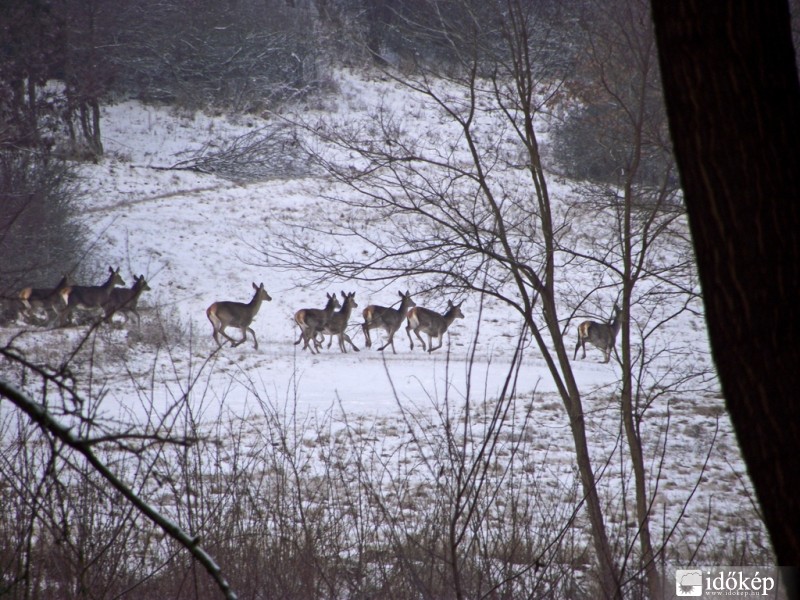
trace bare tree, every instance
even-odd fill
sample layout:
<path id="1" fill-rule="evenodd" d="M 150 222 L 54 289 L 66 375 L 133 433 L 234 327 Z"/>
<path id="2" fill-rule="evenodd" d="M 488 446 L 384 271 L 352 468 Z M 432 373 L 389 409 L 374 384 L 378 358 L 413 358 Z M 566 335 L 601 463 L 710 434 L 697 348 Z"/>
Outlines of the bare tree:
<path id="1" fill-rule="evenodd" d="M 685 313 L 700 312 L 699 290 L 673 163 L 661 91 L 654 37 L 650 24 L 649 3 L 641 0 L 623 0 L 615 3 L 587 3 L 578 76 L 566 84 L 572 109 L 559 128 L 558 157 L 568 175 L 583 181 L 581 200 L 575 203 L 576 227 L 584 230 L 573 248 L 576 266 L 593 264 L 606 275 L 575 298 L 576 311 L 584 310 L 593 295 L 603 298 L 607 305 L 619 301 L 622 318 L 615 322 L 620 332 L 620 416 L 634 475 L 634 496 L 639 552 L 628 567 L 645 573 L 650 598 L 661 597 L 663 587 L 657 565 L 668 539 L 663 539 L 660 549 L 653 541 L 651 529 L 652 509 L 659 485 L 645 467 L 660 451 L 655 447 L 648 449 L 643 434 L 649 410 L 664 391 L 696 394 L 704 379 L 713 384 L 709 364 L 689 358 L 697 349 L 682 348 L 672 340 L 669 331 Z M 604 230 L 607 235 L 597 236 L 594 225 Z M 584 337 L 579 331 L 579 346 Z"/>
<path id="2" fill-rule="evenodd" d="M 391 112 L 379 110 L 371 124 L 315 123 L 309 126 L 323 145 L 309 150 L 330 175 L 356 192 L 341 200 L 358 211 L 368 211 L 371 221 L 393 224 L 379 236 L 364 235 L 356 223 L 338 219 L 324 229 L 363 240 L 365 256 L 333 256 L 310 235 L 274 236 L 269 251 L 271 262 L 282 259 L 284 267 L 311 271 L 321 280 L 331 276 L 377 280 L 423 276 L 435 286 L 462 292 L 475 291 L 500 300 L 518 312 L 548 367 L 569 416 L 584 501 L 590 524 L 602 596 L 613 598 L 622 594 L 619 573 L 607 534 L 587 438 L 581 392 L 574 377 L 562 329 L 559 263 L 564 257 L 559 248 L 568 222 L 551 198 L 534 123 L 559 86 L 548 64 L 540 64 L 533 38 L 542 39 L 535 3 L 511 0 L 492 4 L 460 2 L 457 10 L 440 11 L 438 27 L 454 58 L 446 73 L 420 69 L 416 74 L 394 80 L 423 102 L 434 107 L 450 129 L 445 137 L 424 131 L 417 137 Z M 335 148 L 354 158 L 342 162 L 325 149 Z"/>
<path id="3" fill-rule="evenodd" d="M 40 431 L 42 444 L 50 449 L 49 456 L 32 471 L 24 472 L 25 464 L 3 464 L 3 471 L 18 477 L 16 498 L 24 505 L 27 531 L 18 532 L 17 539 L 24 547 L 19 548 L 22 565 L 14 572 L 21 575 L 19 581 L 3 580 L 22 591 L 19 597 L 28 597 L 41 583 L 31 579 L 34 551 L 30 546 L 36 539 L 46 546 L 46 536 L 33 533 L 41 525 L 44 531 L 55 530 L 56 543 L 76 542 L 77 572 L 66 579 L 79 580 L 69 595 L 80 597 L 89 593 L 88 584 L 82 581 L 84 571 L 92 562 L 108 559 L 106 550 L 123 541 L 131 526 L 130 511 L 140 514 L 183 548 L 198 562 L 226 598 L 232 599 L 237 597 L 220 568 L 198 539 L 145 499 L 141 492 L 125 481 L 125 475 L 115 471 L 126 464 L 119 455 L 127 456 L 139 463 L 134 470 L 147 474 L 154 469 L 154 465 L 164 448 L 170 446 L 191 446 L 197 439 L 176 432 L 171 418 L 149 422 L 139 431 L 135 427 L 110 423 L 99 414 L 99 404 L 91 393 L 84 395 L 77 370 L 70 362 L 95 333 L 92 328 L 61 366 L 30 361 L 18 347 L 24 332 L 14 338 L 12 343 L 0 348 L 0 401 L 8 403 Z M 59 493 L 61 486 L 71 486 L 74 480 L 78 486 L 86 485 L 91 494 L 111 497 L 111 523 L 118 523 L 103 547 L 90 550 L 99 540 L 74 539 L 66 514 L 58 515 L 58 505 L 52 512 L 43 508 L 51 489 Z M 65 490 L 63 496 L 65 505 L 83 497 L 86 502 L 81 519 L 93 520 L 90 512 L 98 509 L 98 502 L 85 493 L 76 495 Z M 166 411 L 179 414 L 186 399 L 185 395 Z M 150 448 L 156 448 L 155 458 L 145 459 Z M 90 372 L 93 359 L 90 353 L 88 360 Z M 37 389 L 38 397 L 30 393 L 29 389 Z M 4 417 L 2 432 L 6 434 Z M 91 538 L 91 532 L 85 531 L 87 538 Z M 33 437 L 29 428 L 25 434 Z M 36 490 L 27 490 L 33 484 Z M 121 514 L 124 525 L 118 520 Z"/>
<path id="4" fill-rule="evenodd" d="M 318 24 L 313 10 L 291 7 L 280 1 L 241 0 L 230 4 L 203 0 L 196 3 L 187 11 L 185 3 L 178 0 L 149 0 L 141 2 L 126 2 L 116 7 L 124 24 L 115 29 L 116 42 L 109 51 L 116 70 L 115 90 L 147 99 L 173 102 L 191 109 L 210 107 L 240 113 L 254 113 L 272 108 L 281 103 L 302 100 L 320 88 L 320 46 L 317 34 Z"/>

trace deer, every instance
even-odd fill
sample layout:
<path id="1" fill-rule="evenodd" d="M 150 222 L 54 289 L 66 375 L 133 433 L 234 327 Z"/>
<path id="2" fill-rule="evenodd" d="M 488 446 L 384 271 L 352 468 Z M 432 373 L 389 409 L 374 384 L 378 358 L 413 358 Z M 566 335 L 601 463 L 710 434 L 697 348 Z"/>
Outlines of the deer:
<path id="1" fill-rule="evenodd" d="M 593 321 L 584 321 L 578 327 L 578 341 L 575 350 L 573 360 L 576 360 L 578 351 L 581 347 L 583 350 L 582 360 L 586 358 L 586 354 L 585 345 L 587 341 L 602 351 L 604 354 L 605 359 L 602 363 L 609 363 L 611 352 L 615 346 L 615 340 L 621 324 L 620 316 L 621 311 L 616 303 L 613 308 L 614 316 L 608 323 L 600 323 Z"/>
<path id="2" fill-rule="evenodd" d="M 68 305 L 64 315 L 68 320 L 74 309 L 91 309 L 98 308 L 102 309 L 107 302 L 113 289 L 118 285 L 122 286 L 127 285 L 119 273 L 119 267 L 115 270 L 109 266 L 109 276 L 105 282 L 99 286 L 72 286 L 72 290 L 69 296 Z"/>
<path id="3" fill-rule="evenodd" d="M 103 306 L 105 314 L 103 319 L 108 323 L 112 316 L 117 313 L 125 315 L 125 324 L 128 320 L 128 313 L 133 313 L 137 319 L 137 326 L 140 326 L 140 316 L 137 310 L 138 301 L 142 292 L 147 291 L 151 289 L 145 280 L 144 275 L 134 276 L 134 282 L 130 288 L 116 288 L 112 289 L 107 300 Z"/>
<path id="4" fill-rule="evenodd" d="M 298 310 L 294 316 L 294 320 L 301 331 L 300 336 L 294 345 L 298 345 L 302 340 L 304 342 L 303 351 L 307 348 L 313 353 L 317 353 L 321 343 L 317 339 L 317 334 L 322 332 L 336 309 L 342 307 L 335 293 L 333 294 L 327 294 L 328 301 L 324 309 L 319 309 L 307 308 Z M 310 347 L 309 343 L 312 339 L 314 343 Z"/>
<path id="5" fill-rule="evenodd" d="M 396 354 L 396 350 L 393 341 L 394 335 L 399 328 L 406 317 L 409 309 L 415 307 L 416 304 L 407 290 L 405 293 L 397 292 L 401 298 L 400 306 L 396 309 L 375 305 L 369 305 L 361 312 L 364 319 L 362 328 L 366 341 L 366 345 L 369 349 L 372 345 L 371 337 L 369 333 L 370 329 L 380 328 L 386 331 L 388 338 L 388 342 L 376 350 L 382 351 L 391 344 L 393 353 Z"/>
<path id="6" fill-rule="evenodd" d="M 212 303 L 207 309 L 206 314 L 213 327 L 213 336 L 219 347 L 223 346 L 218 337 L 219 333 L 231 342 L 233 348 L 246 341 L 248 330 L 251 334 L 254 342 L 254 349 L 258 351 L 258 344 L 255 333 L 250 325 L 258 312 L 263 301 L 268 301 L 272 300 L 265 288 L 263 282 L 258 286 L 253 281 L 252 286 L 256 292 L 248 304 L 230 301 L 220 301 Z M 237 341 L 226 334 L 225 330 L 228 326 L 237 327 L 242 331 L 242 339 Z"/>
<path id="7" fill-rule="evenodd" d="M 442 347 L 444 334 L 455 319 L 465 317 L 460 309 L 463 301 L 457 305 L 448 299 L 448 311 L 443 315 L 431 310 L 420 307 L 411 308 L 408 312 L 406 331 L 413 351 L 414 346 L 411 331 L 413 330 L 422 345 L 423 350 L 427 350 L 425 343 L 420 335 L 420 331 L 428 334 L 428 343 L 427 352 L 432 352 Z M 433 348 L 432 341 L 434 337 L 439 338 L 439 345 Z"/>
<path id="8" fill-rule="evenodd" d="M 355 292 L 347 293 L 341 290 L 341 294 L 344 301 L 339 311 L 332 314 L 320 334 L 330 336 L 328 347 L 330 349 L 334 336 L 338 336 L 340 350 L 344 353 L 346 353 L 345 341 L 349 342 L 355 352 L 359 352 L 359 348 L 355 345 L 350 337 L 346 332 L 346 329 L 353 309 L 358 307 L 355 298 Z"/>
<path id="9" fill-rule="evenodd" d="M 28 287 L 21 290 L 18 296 L 23 308 L 23 318 L 28 322 L 33 322 L 39 325 L 48 326 L 57 320 L 61 319 L 67 308 L 72 287 L 72 283 L 68 274 L 63 276 L 54 288 L 36 288 Z M 34 309 L 42 309 L 45 314 L 45 321 L 37 322 L 34 313 Z M 52 310 L 53 316 L 48 318 Z"/>

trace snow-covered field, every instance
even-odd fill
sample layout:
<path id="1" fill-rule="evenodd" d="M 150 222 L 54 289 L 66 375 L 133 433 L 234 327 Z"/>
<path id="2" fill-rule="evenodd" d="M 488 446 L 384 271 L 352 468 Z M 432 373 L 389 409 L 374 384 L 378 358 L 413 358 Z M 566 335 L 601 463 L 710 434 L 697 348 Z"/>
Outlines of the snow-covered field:
<path id="1" fill-rule="evenodd" d="M 154 356 L 149 345 L 139 342 L 133 325 L 116 328 L 106 335 L 107 356 L 93 367 L 108 378 L 102 413 L 136 413 L 143 380 L 153 379 L 156 396 L 166 404 L 210 356 L 201 373 L 205 388 L 202 418 L 213 423 L 220 414 L 242 419 L 257 411 L 257 398 L 267 397 L 304 415 L 333 413 L 334 419 L 384 423 L 384 430 L 400 419 L 400 408 L 432 416 L 445 398 L 459 410 L 467 394 L 467 359 L 474 342 L 476 346 L 470 401 L 491 403 L 505 381 L 519 327 L 514 315 L 496 302 L 486 301 L 478 324 L 480 298 L 466 297 L 462 309 L 466 318 L 454 323 L 442 349 L 432 355 L 410 347 L 403 327 L 395 338 L 397 354 L 364 348 L 360 312 L 369 304 L 394 305 L 399 290 L 417 292 L 414 280 L 386 286 L 332 280 L 327 286 L 304 286 L 302 274 L 275 269 L 263 249 L 268 246 L 266 223 L 286 222 L 300 228 L 316 224 L 319 213 L 336 209 L 327 198 L 345 193 L 320 176 L 241 184 L 208 175 L 152 167 L 169 167 L 210 141 L 244 133 L 258 125 L 244 119 L 181 114 L 168 109 L 125 102 L 103 110 L 103 134 L 107 156 L 98 164 L 81 167 L 89 190 L 83 218 L 97 242 L 92 260 L 101 265 L 119 265 L 129 285 L 135 274 L 144 274 L 151 288 L 141 299 L 144 328 L 158 318 L 178 330 L 171 352 Z M 650 463 L 652 485 L 660 481 L 654 510 L 664 534 L 692 496 L 675 540 L 677 552 L 690 552 L 707 527 L 706 548 L 730 547 L 763 537 L 763 529 L 754 515 L 744 467 L 720 396 L 707 394 L 661 397 L 647 414 L 646 439 L 652 447 L 666 443 L 665 464 Z M 616 363 L 602 364 L 599 350 L 587 347 L 587 358 L 572 365 L 587 401 L 590 442 L 598 471 L 609 461 L 601 486 L 609 504 L 622 495 L 619 453 L 625 444 L 620 437 L 619 411 L 615 395 L 619 372 Z M 518 402 L 532 409 L 527 424 L 542 452 L 542 466 L 556 478 L 574 476 L 572 446 L 567 420 L 543 360 L 532 347 L 526 351 L 518 380 Z M 353 312 L 349 333 L 362 352 L 341 354 L 335 346 L 316 355 L 301 351 L 292 317 L 297 308 L 324 306 L 326 293 L 355 292 L 358 308 Z M 204 310 L 215 300 L 249 301 L 253 283 L 263 282 L 273 301 L 264 303 L 253 325 L 260 347 L 255 351 L 251 340 L 234 349 L 227 344 L 218 354 Z M 329 100 L 341 116 L 365 114 L 375 102 L 404 104 L 403 92 L 391 84 L 340 74 L 338 97 Z M 709 360 L 701 318 L 686 316 L 674 336 L 696 345 L 698 361 Z M 65 331 L 32 333 L 47 344 L 78 339 L 80 327 Z M 416 303 L 444 312 L 447 297 L 415 296 Z M 569 184 L 553 182 L 554 195 L 570 193 Z M 421 107 L 410 101 L 407 108 L 419 116 Z"/>

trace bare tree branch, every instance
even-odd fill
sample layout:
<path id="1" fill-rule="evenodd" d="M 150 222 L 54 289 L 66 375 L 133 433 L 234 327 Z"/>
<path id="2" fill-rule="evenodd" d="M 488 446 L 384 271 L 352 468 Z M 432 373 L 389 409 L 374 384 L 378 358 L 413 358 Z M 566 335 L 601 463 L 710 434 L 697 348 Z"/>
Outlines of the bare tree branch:
<path id="1" fill-rule="evenodd" d="M 200 539 L 189 534 L 145 502 L 108 468 L 94 453 L 92 449 L 94 441 L 79 438 L 72 433 L 71 429 L 61 424 L 44 408 L 19 389 L 0 378 L 0 395 L 8 399 L 42 429 L 69 447 L 80 453 L 98 473 L 132 505 L 168 535 L 190 552 L 212 578 L 228 600 L 236 600 L 237 596 L 222 573 L 220 568 L 214 561 L 211 556 L 200 547 Z"/>

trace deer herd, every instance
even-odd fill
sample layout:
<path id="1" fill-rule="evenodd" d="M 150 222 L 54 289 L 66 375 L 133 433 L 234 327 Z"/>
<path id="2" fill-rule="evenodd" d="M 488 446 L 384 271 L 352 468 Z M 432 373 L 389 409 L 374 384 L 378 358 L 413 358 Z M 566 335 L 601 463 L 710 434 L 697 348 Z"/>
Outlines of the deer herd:
<path id="1" fill-rule="evenodd" d="M 135 315 L 139 324 L 140 316 L 137 310 L 138 300 L 141 293 L 150 289 L 143 275 L 134 276 L 134 281 L 130 288 L 118 287 L 126 285 L 118 269 L 108 268 L 109 275 L 105 282 L 97 286 L 87 286 L 75 285 L 67 274 L 52 288 L 24 287 L 6 308 L 4 316 L 9 321 L 19 316 L 28 324 L 50 327 L 56 324 L 63 326 L 71 324 L 77 313 L 98 313 L 108 323 L 115 314 L 123 315 L 127 323 L 129 314 Z"/>
<path id="2" fill-rule="evenodd" d="M 462 303 L 454 304 L 448 300 L 448 311 L 443 315 L 428 309 L 417 307 L 407 290 L 399 293 L 401 301 L 397 309 L 375 305 L 368 306 L 361 312 L 365 322 L 361 325 L 368 348 L 372 345 L 370 330 L 380 328 L 386 332 L 388 340 L 379 350 L 383 350 L 390 345 L 395 354 L 394 335 L 406 319 L 406 330 L 412 351 L 414 346 L 411 331 L 417 336 L 424 350 L 431 352 L 442 347 L 444 334 L 455 319 L 465 317 L 460 309 Z M 329 336 L 328 349 L 332 344 L 335 335 L 341 352 L 347 352 L 347 343 L 355 352 L 360 351 L 346 331 L 353 309 L 358 307 L 354 292 L 348 293 L 341 291 L 342 303 L 335 294 L 328 293 L 325 308 L 303 308 L 295 312 L 294 321 L 301 332 L 294 345 L 303 344 L 303 349 L 315 354 L 319 353 L 323 345 L 325 336 Z M 221 348 L 220 335 L 229 340 L 234 347 L 246 342 L 248 330 L 252 336 L 255 349 L 259 346 L 254 332 L 250 326 L 264 300 L 272 300 L 262 284 L 253 283 L 254 295 L 249 303 L 226 301 L 213 302 L 208 308 L 206 314 L 213 327 L 213 338 Z M 224 333 L 227 327 L 239 328 L 242 337 L 237 340 Z M 419 332 L 428 334 L 427 347 Z M 435 348 L 432 343 L 433 338 L 438 338 L 438 344 Z"/>
<path id="3" fill-rule="evenodd" d="M 143 275 L 135 276 L 131 287 L 116 287 L 127 285 L 116 268 L 109 267 L 106 282 L 96 286 L 77 286 L 65 275 L 54 288 L 23 288 L 15 299 L 16 311 L 27 323 L 46 326 L 70 324 L 77 312 L 98 312 L 107 323 L 116 314 L 124 315 L 126 324 L 130 314 L 135 315 L 139 325 L 140 318 L 137 307 L 140 294 L 150 289 Z M 361 328 L 368 348 L 372 347 L 371 329 L 383 329 L 387 340 L 377 350 L 382 351 L 390 346 L 396 355 L 394 336 L 405 321 L 411 351 L 414 347 L 413 332 L 424 351 L 431 352 L 442 348 L 444 335 L 455 320 L 464 318 L 461 308 L 462 302 L 455 304 L 449 299 L 444 314 L 416 305 L 410 293 L 399 292 L 400 302 L 396 308 L 371 304 L 363 309 Z M 299 336 L 294 343 L 313 354 L 320 353 L 325 337 L 329 336 L 327 348 L 331 348 L 335 336 L 341 352 L 347 352 L 347 343 L 355 352 L 359 351 L 347 331 L 353 309 L 358 308 L 354 292 L 342 292 L 340 301 L 336 294 L 328 294 L 325 308 L 302 308 L 294 313 L 294 321 L 299 329 Z M 263 302 L 273 300 L 263 285 L 252 284 L 254 294 L 250 302 L 216 301 L 207 308 L 206 315 L 213 328 L 212 336 L 221 349 L 225 338 L 235 347 L 245 342 L 249 331 L 257 351 L 258 341 L 251 325 Z M 621 311 L 615 303 L 613 317 L 607 322 L 584 321 L 577 327 L 578 339 L 573 358 L 577 359 L 578 350 L 583 349 L 582 358 L 586 358 L 586 342 L 592 344 L 603 352 L 605 364 L 609 362 L 621 321 Z M 236 340 L 225 332 L 228 327 L 240 330 L 241 338 Z M 420 334 L 427 334 L 427 344 Z"/>

